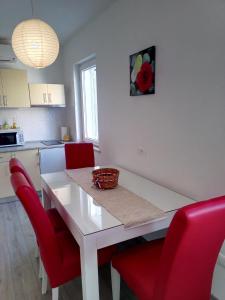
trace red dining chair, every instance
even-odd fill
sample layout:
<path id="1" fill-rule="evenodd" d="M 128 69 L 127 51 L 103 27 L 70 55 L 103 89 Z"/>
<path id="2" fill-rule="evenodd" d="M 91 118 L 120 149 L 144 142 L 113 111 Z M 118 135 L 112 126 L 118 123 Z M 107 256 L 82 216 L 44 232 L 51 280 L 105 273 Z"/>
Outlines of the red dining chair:
<path id="1" fill-rule="evenodd" d="M 36 190 L 36 189 L 32 181 L 32 180 L 24 166 L 20 160 L 14 157 L 15 158 L 11 158 L 9 162 L 9 169 L 11 174 L 15 172 L 21 172 L 25 177 L 30 185 Z"/>
<path id="2" fill-rule="evenodd" d="M 35 192 L 36 190 L 31 178 L 21 161 L 16 158 L 12 158 L 11 160 L 10 158 L 9 165 L 10 173 L 13 174 L 11 173 L 19 172 L 23 174 L 28 182 Z M 59 231 L 67 229 L 66 228 L 66 226 L 63 220 L 55 208 L 53 208 L 46 210 L 46 211 L 55 231 Z"/>
<path id="3" fill-rule="evenodd" d="M 75 169 L 89 167 L 94 167 L 95 165 L 94 153 L 93 144 L 91 143 L 67 143 L 69 144 L 65 144 L 65 153 L 66 165 L 66 169 Z"/>
<path id="4" fill-rule="evenodd" d="M 35 193 L 36 191 L 35 187 L 29 174 L 25 168 L 21 161 L 16 158 L 12 158 L 9 162 L 9 167 L 11 174 L 17 172 L 19 172 L 23 174 Z M 51 209 L 46 209 L 46 212 L 52 225 L 54 229 L 54 231 L 58 231 L 67 230 L 67 229 L 66 225 L 56 209 L 54 208 L 49 208 Z M 42 293 L 45 294 L 47 290 L 47 281 L 46 274 L 44 271 L 43 265 L 41 260 L 40 258 L 39 265 L 39 276 L 42 280 Z M 39 256 L 38 246 L 35 250 L 35 257 L 38 258 Z M 43 191 L 42 193 L 42 204 L 43 202 Z"/>
<path id="5" fill-rule="evenodd" d="M 55 232 L 47 214 L 38 199 L 39 198 L 22 173 L 16 172 L 11 175 L 11 182 L 14 190 L 21 202 L 29 218 L 35 233 L 40 251 L 40 255 L 52 289 L 52 300 L 58 300 L 58 287 L 63 284 L 73 279 L 81 274 L 80 257 L 79 247 L 73 237 L 68 230 L 66 231 Z M 100 266 L 109 262 L 116 248 L 114 245 L 98 250 L 98 262 Z"/>
<path id="6" fill-rule="evenodd" d="M 119 291 L 120 275 L 139 300 L 210 300 L 211 287 L 214 268 L 220 249 L 225 238 L 225 195 L 211 200 L 199 202 L 189 205 L 181 209 L 175 214 L 165 239 L 146 243 L 115 255 L 112 260 L 112 274 L 113 300 L 119 299 Z"/>

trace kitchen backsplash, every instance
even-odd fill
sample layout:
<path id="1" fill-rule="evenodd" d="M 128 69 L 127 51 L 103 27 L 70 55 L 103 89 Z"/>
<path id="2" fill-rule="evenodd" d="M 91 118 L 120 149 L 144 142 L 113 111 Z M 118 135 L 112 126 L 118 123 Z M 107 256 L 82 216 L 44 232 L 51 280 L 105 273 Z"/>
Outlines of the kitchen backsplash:
<path id="1" fill-rule="evenodd" d="M 61 108 L 28 108 L 24 109 L 0 109 L 0 124 L 3 124 L 6 120 L 10 127 L 15 119 L 17 126 L 23 129 L 24 133 L 25 141 L 43 140 L 58 139 L 60 138 L 60 126 L 65 126 L 65 109 Z"/>

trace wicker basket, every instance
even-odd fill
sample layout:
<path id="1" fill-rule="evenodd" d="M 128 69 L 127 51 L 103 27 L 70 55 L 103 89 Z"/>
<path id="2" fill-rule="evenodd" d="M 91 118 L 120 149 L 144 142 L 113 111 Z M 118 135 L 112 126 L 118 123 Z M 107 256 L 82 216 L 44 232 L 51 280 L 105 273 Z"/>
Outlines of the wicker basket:
<path id="1" fill-rule="evenodd" d="M 101 168 L 103 169 L 99 169 L 92 171 L 93 178 L 93 182 L 96 187 L 100 189 L 112 189 L 116 187 L 118 183 L 119 172 L 117 169 L 111 168 Z"/>

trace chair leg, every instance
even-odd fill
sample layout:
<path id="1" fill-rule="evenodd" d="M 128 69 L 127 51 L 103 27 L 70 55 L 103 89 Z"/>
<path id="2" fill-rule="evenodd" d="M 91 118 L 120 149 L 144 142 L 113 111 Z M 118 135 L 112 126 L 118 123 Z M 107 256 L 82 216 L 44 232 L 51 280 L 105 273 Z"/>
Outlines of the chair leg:
<path id="1" fill-rule="evenodd" d="M 42 294 L 46 294 L 47 290 L 48 279 L 47 274 L 45 270 L 43 264 L 42 266 Z"/>
<path id="2" fill-rule="evenodd" d="M 57 287 L 58 288 L 53 288 L 52 291 L 52 300 L 58 300 L 59 294 L 59 288 Z"/>
<path id="3" fill-rule="evenodd" d="M 40 258 L 39 261 L 39 278 L 42 279 L 43 275 L 43 264 Z"/>
<path id="4" fill-rule="evenodd" d="M 40 198 L 41 202 L 41 203 L 45 209 L 45 200 L 43 190 L 42 188 L 41 193 L 41 200 Z"/>
<path id="5" fill-rule="evenodd" d="M 111 276 L 112 286 L 112 290 L 113 300 L 119 300 L 120 298 L 120 275 L 115 268 L 114 269 L 112 265 L 111 266 Z"/>
<path id="6" fill-rule="evenodd" d="M 35 247 L 35 258 L 39 258 L 39 249 L 37 245 Z"/>

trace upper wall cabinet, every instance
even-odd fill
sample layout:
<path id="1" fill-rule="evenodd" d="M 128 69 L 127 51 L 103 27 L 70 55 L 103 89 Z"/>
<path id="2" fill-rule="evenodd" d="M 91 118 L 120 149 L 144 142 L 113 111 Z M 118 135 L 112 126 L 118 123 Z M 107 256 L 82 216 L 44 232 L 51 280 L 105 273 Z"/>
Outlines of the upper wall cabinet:
<path id="1" fill-rule="evenodd" d="M 31 106 L 58 106 L 65 107 L 65 100 L 64 85 L 58 84 L 29 84 Z"/>
<path id="2" fill-rule="evenodd" d="M 29 94 L 27 76 L 26 71 L 22 70 L 12 69 L 0 69 L 0 107 L 9 108 L 30 107 Z"/>

